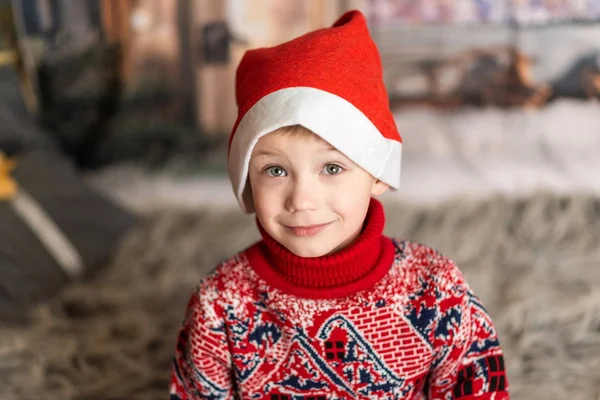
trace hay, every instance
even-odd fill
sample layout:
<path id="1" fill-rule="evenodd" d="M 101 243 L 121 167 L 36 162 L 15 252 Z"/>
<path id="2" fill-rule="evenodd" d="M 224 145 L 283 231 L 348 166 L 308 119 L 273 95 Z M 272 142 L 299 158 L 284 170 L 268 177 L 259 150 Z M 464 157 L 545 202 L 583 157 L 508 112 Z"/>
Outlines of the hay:
<path id="1" fill-rule="evenodd" d="M 597 399 L 600 395 L 600 222 L 600 199 L 580 197 L 560 197 L 540 194 L 525 200 L 492 199 L 485 201 L 457 201 L 430 209 L 413 205 L 387 205 L 387 233 L 424 242 L 438 248 L 455 259 L 492 314 L 505 349 L 514 399 Z M 59 298 L 36 311 L 34 324 L 29 328 L 0 327 L 0 400 L 44 399 L 52 400 L 79 399 L 166 399 L 176 331 L 183 316 L 185 303 L 194 284 L 219 261 L 258 238 L 253 219 L 235 212 L 185 211 L 157 211 L 147 216 L 136 231 L 124 242 L 113 264 L 93 281 L 73 285 L 62 293 Z"/>

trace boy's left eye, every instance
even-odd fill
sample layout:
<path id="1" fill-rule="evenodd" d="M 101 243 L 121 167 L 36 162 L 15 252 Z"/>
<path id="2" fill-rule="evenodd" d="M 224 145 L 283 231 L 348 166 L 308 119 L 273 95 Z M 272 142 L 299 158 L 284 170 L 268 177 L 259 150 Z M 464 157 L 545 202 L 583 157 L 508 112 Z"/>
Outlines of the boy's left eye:
<path id="1" fill-rule="evenodd" d="M 336 164 L 327 164 L 323 169 L 323 173 L 325 173 L 327 175 L 336 175 L 342 172 L 343 170 L 344 169 L 340 166 Z"/>

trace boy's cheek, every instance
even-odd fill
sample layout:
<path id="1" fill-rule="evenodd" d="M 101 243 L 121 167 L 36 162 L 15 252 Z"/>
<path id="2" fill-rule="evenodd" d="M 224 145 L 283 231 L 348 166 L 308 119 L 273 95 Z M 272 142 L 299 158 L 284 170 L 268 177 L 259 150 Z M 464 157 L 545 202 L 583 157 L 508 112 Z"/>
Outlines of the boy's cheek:
<path id="1" fill-rule="evenodd" d="M 255 209 L 256 212 L 259 217 L 265 216 L 270 216 L 276 214 L 278 209 L 282 202 L 282 197 L 279 190 L 263 186 L 259 186 L 251 189 L 252 191 Z"/>
<path id="2" fill-rule="evenodd" d="M 251 187 L 251 189 L 255 200 L 270 199 L 276 199 L 282 197 L 283 187 L 281 183 L 270 181 L 263 182 L 259 181 Z"/>

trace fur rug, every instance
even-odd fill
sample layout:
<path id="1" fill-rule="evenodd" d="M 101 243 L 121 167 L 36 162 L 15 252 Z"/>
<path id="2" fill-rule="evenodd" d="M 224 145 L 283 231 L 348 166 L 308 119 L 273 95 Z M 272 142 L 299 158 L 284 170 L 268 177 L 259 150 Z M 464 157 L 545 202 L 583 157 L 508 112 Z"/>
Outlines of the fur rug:
<path id="1" fill-rule="evenodd" d="M 0 327 L 0 400 L 48 399 L 55 400 L 166 399 L 175 338 L 189 293 L 201 277 L 217 263 L 258 238 L 253 218 L 235 212 L 205 210 L 165 210 L 149 213 L 141 224 L 123 243 L 112 265 L 92 280 L 72 285 L 53 301 L 36 310 L 34 323 L 26 328 Z M 430 208 L 404 204 L 387 204 L 387 233 L 431 244 L 457 261 L 471 285 L 483 300 L 493 317 L 506 353 L 508 371 L 514 399 L 600 399 L 600 198 L 560 197 L 539 194 L 521 201 L 495 198 L 484 201 L 459 200 Z"/>

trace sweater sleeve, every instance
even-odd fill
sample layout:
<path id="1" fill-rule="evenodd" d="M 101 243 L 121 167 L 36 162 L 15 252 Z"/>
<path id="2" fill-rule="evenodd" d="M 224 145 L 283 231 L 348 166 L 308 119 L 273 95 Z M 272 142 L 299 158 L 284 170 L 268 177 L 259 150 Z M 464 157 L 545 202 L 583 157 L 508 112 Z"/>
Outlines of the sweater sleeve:
<path id="1" fill-rule="evenodd" d="M 234 393 L 231 375 L 231 358 L 228 348 L 224 319 L 219 317 L 216 302 L 211 297 L 202 294 L 202 286 L 191 297 L 187 306 L 185 319 L 179 332 L 172 368 L 170 391 L 170 400 L 233 399 Z"/>
<path id="2" fill-rule="evenodd" d="M 429 381 L 429 400 L 509 400 L 508 383 L 504 365 L 503 353 L 491 318 L 480 301 L 463 279 L 461 273 L 451 261 L 450 270 L 441 284 L 437 286 L 438 310 L 438 321 L 434 335 L 435 358 Z"/>

